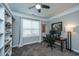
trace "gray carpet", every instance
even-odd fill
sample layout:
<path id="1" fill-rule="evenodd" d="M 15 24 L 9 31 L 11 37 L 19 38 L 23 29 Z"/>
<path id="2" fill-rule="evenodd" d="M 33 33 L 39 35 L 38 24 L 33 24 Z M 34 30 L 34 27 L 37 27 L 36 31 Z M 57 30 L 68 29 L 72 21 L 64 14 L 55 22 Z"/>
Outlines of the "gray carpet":
<path id="1" fill-rule="evenodd" d="M 49 47 L 47 47 L 47 44 L 43 42 L 44 43 L 38 43 L 30 45 L 26 45 L 20 48 L 13 48 L 14 56 L 78 56 L 79 54 L 75 53 L 76 52 L 71 52 L 65 49 L 64 50 L 62 53 L 59 46 L 55 46 L 57 47 L 52 49 Z"/>

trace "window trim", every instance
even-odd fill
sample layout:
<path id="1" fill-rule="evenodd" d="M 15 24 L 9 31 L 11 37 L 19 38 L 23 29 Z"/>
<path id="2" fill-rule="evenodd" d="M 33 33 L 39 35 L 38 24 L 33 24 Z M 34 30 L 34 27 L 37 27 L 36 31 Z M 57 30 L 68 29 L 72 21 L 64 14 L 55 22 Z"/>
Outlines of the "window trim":
<path id="1" fill-rule="evenodd" d="M 30 30 L 31 32 L 31 34 L 26 34 L 29 36 L 24 36 L 23 34 L 23 37 L 29 37 L 40 36 L 40 25 L 40 21 L 37 22 L 39 22 L 39 26 L 38 29 L 36 27 L 36 29 L 32 27 L 32 21 L 37 21 L 35 20 L 31 20 L 31 30 L 30 28 L 26 29 L 28 28 L 24 29 L 23 27 L 23 32 L 25 30 Z M 39 31 L 37 36 L 37 33 L 35 36 L 34 33 L 31 31 L 36 30 L 37 30 Z M 22 19 L 25 20 L 29 20 L 27 19 Z M 21 25 L 23 26 L 23 24 Z"/>

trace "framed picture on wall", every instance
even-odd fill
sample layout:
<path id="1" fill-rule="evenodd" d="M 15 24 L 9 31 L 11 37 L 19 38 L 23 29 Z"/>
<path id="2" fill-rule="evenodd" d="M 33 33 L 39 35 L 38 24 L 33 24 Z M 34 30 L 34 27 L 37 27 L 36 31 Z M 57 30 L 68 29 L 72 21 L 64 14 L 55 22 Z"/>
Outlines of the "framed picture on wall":
<path id="1" fill-rule="evenodd" d="M 57 32 L 61 32 L 62 30 L 62 22 L 55 22 L 57 23 L 53 23 L 51 26 L 51 29 L 56 31 Z"/>

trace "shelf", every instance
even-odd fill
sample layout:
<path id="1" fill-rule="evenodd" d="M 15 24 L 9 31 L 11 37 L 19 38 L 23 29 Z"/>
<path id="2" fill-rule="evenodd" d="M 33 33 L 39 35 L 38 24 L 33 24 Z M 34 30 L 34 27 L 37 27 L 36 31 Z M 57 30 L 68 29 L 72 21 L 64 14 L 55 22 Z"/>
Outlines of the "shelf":
<path id="1" fill-rule="evenodd" d="M 3 35 L 3 33 L 0 33 L 0 35 Z"/>
<path id="2" fill-rule="evenodd" d="M 5 45 L 12 41 L 12 38 L 7 38 L 5 41 Z"/>
<path id="3" fill-rule="evenodd" d="M 11 50 L 10 51 L 11 47 L 10 47 L 5 53 L 6 56 Z"/>
<path id="4" fill-rule="evenodd" d="M 4 20 L 4 8 L 2 6 L 0 9 L 0 19 L 3 20 Z"/>
<path id="5" fill-rule="evenodd" d="M 3 54 L 3 48 L 1 48 L 0 51 L 0 56 L 4 55 Z"/>
<path id="6" fill-rule="evenodd" d="M 5 46 L 1 45 L 0 48 L 0 50 Z"/>
<path id="7" fill-rule="evenodd" d="M 6 32 L 6 34 L 13 33 L 11 32 Z"/>
<path id="8" fill-rule="evenodd" d="M 3 21 L 1 18 L 0 21 Z"/>
<path id="9" fill-rule="evenodd" d="M 12 32 L 12 29 L 11 28 L 9 29 L 6 28 L 6 32 Z"/>
<path id="10" fill-rule="evenodd" d="M 4 34 L 0 32 L 0 35 L 2 35 Z"/>

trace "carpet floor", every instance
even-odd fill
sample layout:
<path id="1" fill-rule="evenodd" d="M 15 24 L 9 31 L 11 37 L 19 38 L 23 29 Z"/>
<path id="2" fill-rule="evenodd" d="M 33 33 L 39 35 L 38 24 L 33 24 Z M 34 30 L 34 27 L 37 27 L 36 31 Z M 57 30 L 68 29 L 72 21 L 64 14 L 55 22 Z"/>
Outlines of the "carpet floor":
<path id="1" fill-rule="evenodd" d="M 60 47 L 61 46 L 56 46 L 56 47 L 52 49 L 49 47 L 47 47 L 47 44 L 43 42 L 41 43 L 37 43 L 29 45 L 26 45 L 20 48 L 13 48 L 13 56 L 79 56 L 79 54 L 75 53 L 76 52 L 71 52 L 65 49 L 64 48 L 63 52 L 61 52 Z"/>

